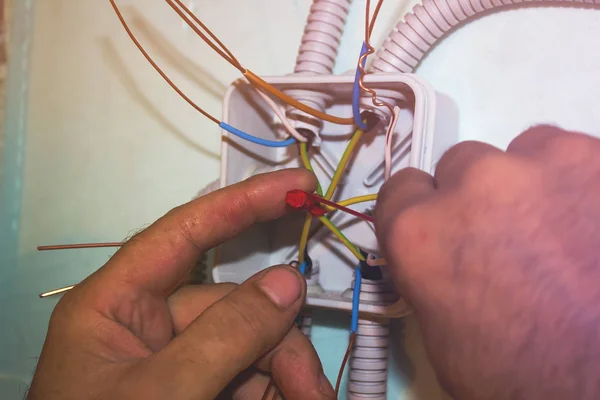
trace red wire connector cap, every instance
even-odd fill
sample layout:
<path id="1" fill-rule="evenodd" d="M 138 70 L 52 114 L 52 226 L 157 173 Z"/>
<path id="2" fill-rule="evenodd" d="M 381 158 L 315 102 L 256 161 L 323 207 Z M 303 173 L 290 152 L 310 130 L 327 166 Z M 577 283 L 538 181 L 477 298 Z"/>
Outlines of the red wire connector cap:
<path id="1" fill-rule="evenodd" d="M 292 190 L 287 193 L 286 198 L 286 203 L 290 206 L 296 209 L 305 211 L 316 217 L 320 217 L 326 214 L 326 210 L 319 206 L 319 203 L 310 198 L 309 194 L 301 190 Z"/>

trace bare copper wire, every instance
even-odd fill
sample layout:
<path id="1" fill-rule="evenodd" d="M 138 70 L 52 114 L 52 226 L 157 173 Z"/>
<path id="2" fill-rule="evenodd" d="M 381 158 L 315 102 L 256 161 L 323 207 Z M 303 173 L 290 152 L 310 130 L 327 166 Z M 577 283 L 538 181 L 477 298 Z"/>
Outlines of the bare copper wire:
<path id="1" fill-rule="evenodd" d="M 99 248 L 104 248 L 119 247 L 123 246 L 124 242 L 107 242 L 105 243 L 94 243 L 72 244 L 54 245 L 38 246 L 37 249 L 39 251 L 48 251 L 59 250 L 76 249 Z"/>
<path id="2" fill-rule="evenodd" d="M 76 286 L 74 285 L 56 289 L 42 293 L 38 296 L 41 298 L 45 298 L 65 293 L 71 290 Z"/>
<path id="3" fill-rule="evenodd" d="M 344 371 L 347 363 L 351 354 L 354 342 L 355 342 L 356 337 L 356 333 L 352 332 L 349 339 L 349 343 L 338 374 L 335 390 L 336 396 L 337 399 L 339 396 L 339 392 Z"/>
<path id="4" fill-rule="evenodd" d="M 146 59 L 170 86 L 189 104 L 200 113 L 217 124 L 220 124 L 220 121 L 195 103 L 180 89 L 153 60 L 143 47 L 132 32 L 119 9 L 114 0 L 109 0 L 117 16 L 130 38 Z"/>
<path id="5" fill-rule="evenodd" d="M 358 84 L 361 89 L 362 90 L 370 95 L 373 105 L 377 107 L 387 107 L 392 116 L 394 113 L 394 107 L 388 103 L 378 100 L 376 92 L 365 85 L 364 80 L 368 72 L 366 70 L 364 66 L 367 58 L 375 52 L 375 48 L 372 46 L 370 41 L 372 32 L 374 27 L 382 5 L 384 0 L 379 0 L 374 11 L 372 20 L 370 17 L 370 12 L 371 4 L 370 0 L 366 0 L 365 27 L 365 44 L 368 50 L 359 58 L 358 67 L 360 72 L 359 75 Z"/>
<path id="6" fill-rule="evenodd" d="M 195 30 L 208 45 L 231 64 L 243 73 L 244 73 L 245 69 L 235 56 L 213 32 L 180 0 L 174 0 L 181 9 L 187 14 L 216 42 L 220 49 L 213 45 L 208 38 Z M 172 0 L 166 0 L 172 8 L 173 7 Z M 185 22 L 193 29 L 188 20 L 184 18 Z M 179 15 L 183 17 L 178 11 Z"/>

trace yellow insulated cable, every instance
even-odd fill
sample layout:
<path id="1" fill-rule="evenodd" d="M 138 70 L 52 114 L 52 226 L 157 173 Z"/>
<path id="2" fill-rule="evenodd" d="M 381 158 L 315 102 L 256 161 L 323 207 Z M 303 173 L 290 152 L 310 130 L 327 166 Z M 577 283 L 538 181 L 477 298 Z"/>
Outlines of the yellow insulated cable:
<path id="1" fill-rule="evenodd" d="M 337 202 L 338 205 L 346 207 L 351 205 L 372 201 L 376 201 L 379 195 L 375 194 L 372 194 L 368 195 L 358 196 Z M 327 205 L 323 205 L 323 207 L 327 209 L 329 211 L 336 211 L 337 209 L 331 206 Z"/>
<path id="2" fill-rule="evenodd" d="M 351 251 L 353 255 L 361 261 L 365 261 L 365 258 L 354 244 L 351 243 L 340 230 L 331 223 L 326 217 L 323 216 L 318 218 L 344 245 Z"/>
<path id="3" fill-rule="evenodd" d="M 307 143 L 302 142 L 304 143 L 300 143 L 300 153 L 302 162 L 305 168 L 310 171 L 314 173 L 314 171 L 311 164 L 308 153 L 308 147 Z M 317 178 L 317 192 L 321 197 L 322 195 L 322 188 Z"/>
<path id="4" fill-rule="evenodd" d="M 332 179 L 324 198 L 328 200 L 332 198 L 339 183 L 344 173 L 349 160 L 362 136 L 364 131 L 360 129 L 356 129 L 349 143 L 345 150 Z"/>
<path id="5" fill-rule="evenodd" d="M 313 216 L 308 212 L 304 221 L 303 228 L 301 234 L 299 246 L 298 262 L 301 264 L 305 261 L 305 251 L 307 246 L 310 229 Z"/>

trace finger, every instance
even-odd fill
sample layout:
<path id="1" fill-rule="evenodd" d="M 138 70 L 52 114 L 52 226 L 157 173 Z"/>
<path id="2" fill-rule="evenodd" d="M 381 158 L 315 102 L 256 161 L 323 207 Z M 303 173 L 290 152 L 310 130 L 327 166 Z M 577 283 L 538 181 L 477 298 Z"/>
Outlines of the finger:
<path id="1" fill-rule="evenodd" d="M 385 237 L 397 215 L 412 206 L 419 203 L 432 196 L 436 193 L 435 183 L 433 177 L 425 172 L 414 168 L 406 168 L 393 175 L 380 191 L 376 206 L 376 226 L 379 237 Z"/>
<path id="2" fill-rule="evenodd" d="M 311 191 L 316 188 L 316 180 L 313 174 L 302 169 L 280 171 L 269 174 L 258 175 L 238 184 L 219 190 L 173 210 L 126 243 L 99 273 L 102 287 L 107 288 L 117 282 L 125 282 L 133 291 L 140 290 L 166 297 L 187 274 L 200 255 L 205 251 L 236 235 L 256 222 L 272 220 L 282 216 L 286 210 L 285 196 L 289 190 L 296 189 Z"/>
<path id="3" fill-rule="evenodd" d="M 401 293 L 412 303 L 414 292 L 412 284 L 420 280 L 414 280 L 430 266 L 424 264 L 432 259 L 431 254 L 438 245 L 438 232 L 436 227 L 440 225 L 442 216 L 436 212 L 435 201 L 438 197 L 438 193 L 435 180 L 432 176 L 420 170 L 414 169 L 404 169 L 394 176 L 386 183 L 379 194 L 376 209 L 376 231 L 380 249 L 388 264 L 388 270 Z"/>
<path id="4" fill-rule="evenodd" d="M 335 394 L 331 385 L 324 375 L 320 361 L 316 352 L 309 339 L 296 328 L 292 328 L 276 348 L 260 359 L 256 365 L 262 371 L 271 372 L 278 386 L 288 400 L 295 400 L 301 392 L 302 399 L 323 398 L 321 392 L 328 396 L 334 396 Z M 188 286 L 179 290 L 169 298 L 169 305 L 172 313 L 175 333 L 178 334 L 185 330 L 204 310 L 228 294 L 238 286 L 233 284 L 219 284 L 215 285 L 206 285 Z M 253 379 L 239 386 L 235 391 L 238 395 L 263 390 L 267 384 L 261 385 L 255 381 L 262 381 L 262 379 Z M 306 394 L 308 387 L 320 392 L 314 396 Z M 261 398 L 262 392 L 253 397 L 240 397 L 243 398 Z"/>
<path id="5" fill-rule="evenodd" d="M 275 267 L 257 274 L 207 309 L 183 332 L 178 336 L 165 348 L 148 359 L 147 363 L 136 371 L 141 382 L 145 382 L 147 393 L 159 398 L 188 398 L 213 399 L 233 378 L 246 369 L 280 342 L 291 328 L 304 300 L 307 283 L 297 270 L 289 267 Z"/>
<path id="6" fill-rule="evenodd" d="M 569 133 L 555 126 L 547 125 L 541 125 L 530 128 L 512 140 L 507 149 L 507 152 L 522 155 L 527 155 L 540 154 L 547 148 L 548 144 L 562 137 L 569 135 Z"/>
<path id="7" fill-rule="evenodd" d="M 173 323 L 173 329 L 175 334 L 179 334 L 185 330 L 198 316 L 214 303 L 220 300 L 227 295 L 238 286 L 230 283 L 222 283 L 218 284 L 212 284 L 194 285 L 186 286 L 178 290 L 168 298 L 168 304 Z"/>
<path id="8" fill-rule="evenodd" d="M 258 371 L 252 367 L 238 375 L 216 399 L 217 400 L 260 400 L 265 392 L 265 390 L 271 379 L 268 375 Z M 273 394 L 273 390 L 271 390 L 268 400 L 270 400 Z"/>
<path id="9" fill-rule="evenodd" d="M 494 154 L 503 154 L 502 150 L 485 143 L 474 141 L 466 141 L 460 143 L 453 147 L 445 153 L 437 165 L 434 177 L 438 188 L 443 189 L 447 187 L 451 187 L 460 183 L 463 179 L 464 175 L 477 165 L 477 162 L 484 158 Z"/>
<path id="10" fill-rule="evenodd" d="M 596 161 L 598 152 L 600 149 L 600 141 L 596 138 L 582 133 L 566 131 L 554 126 L 543 125 L 532 128 L 524 132 L 512 141 L 509 146 L 507 152 L 527 157 L 537 157 L 544 165 L 570 169 L 574 165 L 578 165 L 586 163 L 592 163 Z"/>
<path id="11" fill-rule="evenodd" d="M 293 327 L 275 349 L 271 351 L 256 364 L 262 371 L 270 371 L 277 386 L 281 391 L 285 399 L 292 400 L 332 399 L 336 397 L 334 390 L 324 373 L 317 353 L 309 339 L 299 329 Z"/>

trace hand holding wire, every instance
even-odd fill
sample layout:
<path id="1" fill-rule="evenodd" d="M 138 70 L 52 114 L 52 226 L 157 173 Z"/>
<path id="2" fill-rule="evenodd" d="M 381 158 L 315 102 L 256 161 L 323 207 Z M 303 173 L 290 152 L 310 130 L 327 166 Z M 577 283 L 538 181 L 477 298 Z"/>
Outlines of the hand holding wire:
<path id="1" fill-rule="evenodd" d="M 300 273 L 292 267 L 277 267 L 264 270 L 241 285 L 206 285 L 177 289 L 200 255 L 258 221 L 266 221 L 282 216 L 286 211 L 284 197 L 286 192 L 297 187 L 310 192 L 317 187 L 313 175 L 303 170 L 287 170 L 261 176 L 210 194 L 172 211 L 130 240 L 99 270 L 63 297 L 53 313 L 48 334 L 29 393 L 29 399 L 79 398 L 83 392 L 89 397 L 125 398 L 216 398 L 241 373 L 245 373 L 242 387 L 230 389 L 245 391 L 258 400 L 267 383 L 267 377 L 254 369 L 273 374 L 284 397 L 291 399 L 332 399 L 334 391 L 322 374 L 321 365 L 309 340 L 296 328 L 289 329 L 304 303 L 306 284 Z"/>

